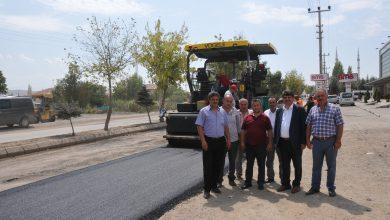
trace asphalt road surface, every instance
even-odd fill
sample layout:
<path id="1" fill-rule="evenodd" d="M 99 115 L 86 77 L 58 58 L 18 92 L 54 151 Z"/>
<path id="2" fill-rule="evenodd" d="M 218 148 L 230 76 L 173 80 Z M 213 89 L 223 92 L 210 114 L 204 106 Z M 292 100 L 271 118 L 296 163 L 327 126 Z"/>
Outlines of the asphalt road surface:
<path id="1" fill-rule="evenodd" d="M 15 188 L 0 192 L 0 219 L 133 219 L 145 217 L 154 217 L 158 216 L 180 199 L 195 190 L 199 191 L 202 181 L 202 166 L 200 150 L 161 147 L 119 159 L 96 165 Z"/>
<path id="2" fill-rule="evenodd" d="M 56 120 L 55 122 L 41 123 L 37 124 L 33 124 L 28 128 L 21 128 L 17 127 L 9 128 L 5 126 L 0 127 L 0 143 L 25 140 L 29 139 L 45 137 L 57 135 L 67 134 L 71 133 L 71 128 L 68 120 Z M 103 129 L 106 117 L 106 114 L 83 114 L 80 118 L 76 118 L 72 120 L 76 133 L 79 132 L 92 130 Z M 126 114 L 113 114 L 110 122 L 109 127 L 126 126 L 136 124 L 144 123 L 148 122 L 147 114 L 131 113 Z M 158 113 L 152 111 L 151 116 L 153 121 L 158 121 Z"/>

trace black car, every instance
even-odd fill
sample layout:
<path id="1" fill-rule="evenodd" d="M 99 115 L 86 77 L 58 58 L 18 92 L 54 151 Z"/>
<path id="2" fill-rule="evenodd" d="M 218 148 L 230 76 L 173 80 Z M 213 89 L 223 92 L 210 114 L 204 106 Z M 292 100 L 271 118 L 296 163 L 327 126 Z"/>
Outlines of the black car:
<path id="1" fill-rule="evenodd" d="M 27 128 L 30 124 L 37 123 L 34 110 L 33 102 L 31 98 L 27 97 L 0 97 L 0 126 L 6 125 L 11 128 L 14 124 L 18 124 L 21 127 Z"/>

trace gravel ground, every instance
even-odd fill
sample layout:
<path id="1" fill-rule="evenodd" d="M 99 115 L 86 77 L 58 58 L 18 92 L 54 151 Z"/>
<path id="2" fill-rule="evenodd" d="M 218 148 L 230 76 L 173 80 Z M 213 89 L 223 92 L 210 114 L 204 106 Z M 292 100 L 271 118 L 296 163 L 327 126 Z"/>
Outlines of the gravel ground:
<path id="1" fill-rule="evenodd" d="M 295 194 L 288 192 L 279 193 L 275 191 L 280 184 L 276 183 L 266 185 L 264 191 L 259 191 L 255 186 L 248 190 L 241 190 L 237 187 L 232 188 L 226 184 L 227 180 L 225 175 L 225 184 L 221 195 L 214 195 L 210 200 L 205 200 L 200 193 L 181 203 L 160 218 L 165 219 L 277 219 L 390 219 L 390 150 L 390 109 L 378 109 L 373 106 L 368 106 L 362 103 L 357 103 L 357 107 L 341 107 L 346 124 L 344 130 L 343 145 L 338 154 L 336 181 L 338 195 L 333 198 L 328 197 L 325 185 L 326 181 L 326 163 L 323 167 L 321 193 L 311 196 L 305 196 L 304 192 L 310 188 L 311 171 L 312 165 L 311 151 L 306 149 L 303 154 L 303 167 L 302 192 Z M 275 167 L 279 167 L 276 159 Z"/>

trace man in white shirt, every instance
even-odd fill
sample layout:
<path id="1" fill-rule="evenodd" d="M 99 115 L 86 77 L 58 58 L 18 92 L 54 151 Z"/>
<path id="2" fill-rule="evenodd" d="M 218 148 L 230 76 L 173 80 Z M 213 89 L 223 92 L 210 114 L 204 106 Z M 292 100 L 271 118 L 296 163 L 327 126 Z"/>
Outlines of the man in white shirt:
<path id="1" fill-rule="evenodd" d="M 248 100 L 244 98 L 241 98 L 239 101 L 239 111 L 238 111 L 240 115 L 240 126 L 241 128 L 244 119 L 247 115 L 252 114 L 252 110 L 250 109 L 248 109 Z M 237 178 L 240 180 L 242 180 L 242 163 L 244 156 L 244 152 L 240 150 L 238 150 L 238 153 L 236 161 L 236 170 Z"/>
<path id="2" fill-rule="evenodd" d="M 275 181 L 274 179 L 275 175 L 273 166 L 274 162 L 275 152 L 276 147 L 274 146 L 272 150 L 273 151 L 267 151 L 266 161 L 267 173 L 267 177 L 268 177 L 266 181 L 267 183 L 271 183 Z M 272 97 L 268 99 L 268 103 L 270 108 L 265 111 L 264 114 L 267 115 L 271 122 L 272 128 L 273 130 L 275 127 L 275 122 L 277 106 L 276 98 Z M 279 176 L 281 180 L 281 162 L 279 153 L 277 151 L 279 162 Z"/>
<path id="3" fill-rule="evenodd" d="M 282 182 L 281 186 L 277 191 L 281 192 L 290 189 L 292 193 L 296 193 L 301 190 L 300 185 L 302 174 L 302 152 L 306 145 L 305 131 L 306 129 L 306 111 L 301 107 L 294 104 L 293 105 L 294 95 L 291 91 L 283 91 L 283 98 L 284 106 L 276 111 L 274 134 L 274 143 L 280 153 L 282 168 Z M 290 165 L 291 161 L 293 162 L 295 174 L 295 178 L 291 187 L 290 176 Z"/>
<path id="4" fill-rule="evenodd" d="M 229 185 L 236 186 L 235 179 L 235 170 L 236 170 L 235 166 L 239 144 L 239 134 L 241 131 L 241 125 L 240 114 L 234 106 L 234 99 L 232 95 L 228 94 L 223 97 L 223 105 L 221 111 L 227 115 L 229 131 L 230 135 L 231 147 L 228 151 L 229 167 L 229 172 L 228 176 L 229 180 Z M 220 175 L 219 182 L 220 187 L 222 185 L 225 156 L 226 158 L 226 151 L 222 162 L 223 162 Z"/>

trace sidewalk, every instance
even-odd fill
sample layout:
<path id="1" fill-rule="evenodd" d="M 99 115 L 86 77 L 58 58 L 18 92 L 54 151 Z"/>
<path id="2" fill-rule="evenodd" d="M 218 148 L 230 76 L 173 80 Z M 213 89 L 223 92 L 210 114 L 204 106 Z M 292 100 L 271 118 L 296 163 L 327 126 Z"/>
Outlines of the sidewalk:
<path id="1" fill-rule="evenodd" d="M 71 134 L 53 136 L 19 141 L 14 142 L 0 143 L 0 159 L 2 158 L 9 157 L 26 154 L 49 149 L 64 147 L 79 144 L 92 142 L 138 132 L 160 129 L 167 127 L 165 122 L 163 123 L 141 124 L 127 126 L 123 126 L 110 128 L 108 131 L 101 130 L 103 129 L 81 132 L 76 134 L 76 136 L 71 136 Z"/>

